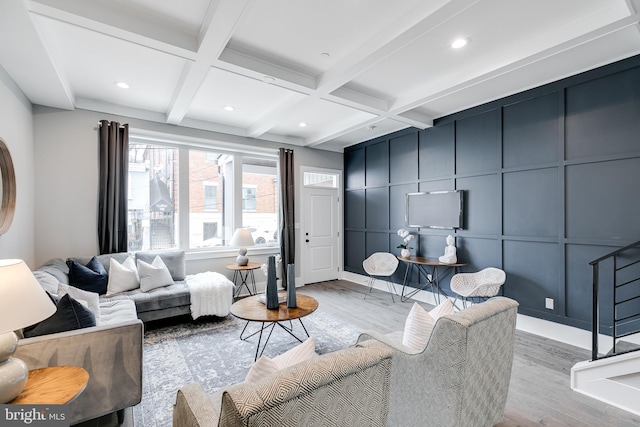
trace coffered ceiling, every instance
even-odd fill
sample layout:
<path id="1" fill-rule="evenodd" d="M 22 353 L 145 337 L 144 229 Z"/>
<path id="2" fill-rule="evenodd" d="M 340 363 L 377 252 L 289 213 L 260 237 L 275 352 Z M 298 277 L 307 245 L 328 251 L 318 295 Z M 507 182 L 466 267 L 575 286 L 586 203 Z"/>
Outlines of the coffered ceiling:
<path id="1" fill-rule="evenodd" d="M 33 103 L 64 109 L 79 108 L 248 137 L 336 151 L 353 144 L 411 126 L 425 128 L 432 125 L 433 119 L 640 53 L 639 4 L 634 0 L 119 0 L 5 0 L 0 3 L 0 64 Z M 458 37 L 468 40 L 467 46 L 455 50 L 449 45 Z M 116 82 L 127 82 L 129 89 L 117 88 Z"/>

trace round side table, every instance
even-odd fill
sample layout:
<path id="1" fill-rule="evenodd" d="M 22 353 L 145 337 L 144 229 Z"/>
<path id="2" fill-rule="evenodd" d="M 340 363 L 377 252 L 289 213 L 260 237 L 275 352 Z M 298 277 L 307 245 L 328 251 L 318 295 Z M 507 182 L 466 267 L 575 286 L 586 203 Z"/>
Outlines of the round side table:
<path id="1" fill-rule="evenodd" d="M 74 366 L 54 366 L 45 368 L 30 370 L 27 382 L 21 393 L 13 400 L 8 404 L 44 404 L 59 405 L 66 404 L 74 400 L 86 387 L 89 377 L 88 372 L 82 368 Z"/>
<path id="2" fill-rule="evenodd" d="M 250 296 L 257 294 L 254 274 L 254 270 L 260 268 L 260 263 L 249 262 L 246 266 L 242 266 L 235 264 L 230 264 L 226 265 L 226 269 L 234 271 L 232 280 L 236 286 L 234 296 L 236 300 L 243 286 L 246 288 Z M 253 289 L 250 289 L 248 281 L 249 281 Z"/>

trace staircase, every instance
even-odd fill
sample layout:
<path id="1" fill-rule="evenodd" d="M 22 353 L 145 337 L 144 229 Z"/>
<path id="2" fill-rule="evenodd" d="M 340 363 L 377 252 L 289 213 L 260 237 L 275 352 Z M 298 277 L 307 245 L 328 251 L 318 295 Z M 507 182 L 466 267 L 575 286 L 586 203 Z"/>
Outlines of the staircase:
<path id="1" fill-rule="evenodd" d="M 571 389 L 640 416 L 640 350 L 639 346 L 620 339 L 640 334 L 640 241 L 639 241 L 590 262 L 593 270 L 592 354 L 592 360 L 580 362 L 571 368 Z M 598 347 L 602 335 L 609 335 L 612 345 L 611 350 L 606 354 L 600 354 Z M 603 312 L 608 315 L 606 319 L 600 318 Z M 602 324 L 605 320 L 610 321 L 608 325 Z M 605 283 L 600 288 L 600 279 Z"/>

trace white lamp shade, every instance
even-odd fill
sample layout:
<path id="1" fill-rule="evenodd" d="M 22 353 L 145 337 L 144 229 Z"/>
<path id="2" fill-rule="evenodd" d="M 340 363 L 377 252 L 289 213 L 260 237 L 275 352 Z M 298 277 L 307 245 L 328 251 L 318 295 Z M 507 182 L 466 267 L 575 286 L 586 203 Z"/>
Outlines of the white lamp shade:
<path id="1" fill-rule="evenodd" d="M 230 246 L 235 247 L 245 247 L 254 245 L 254 241 L 249 228 L 238 228 L 234 233 L 229 243 Z"/>
<path id="2" fill-rule="evenodd" d="M 0 260 L 0 334 L 11 332 L 36 323 L 49 317 L 55 313 L 56 307 L 48 296 L 24 261 L 16 259 Z"/>

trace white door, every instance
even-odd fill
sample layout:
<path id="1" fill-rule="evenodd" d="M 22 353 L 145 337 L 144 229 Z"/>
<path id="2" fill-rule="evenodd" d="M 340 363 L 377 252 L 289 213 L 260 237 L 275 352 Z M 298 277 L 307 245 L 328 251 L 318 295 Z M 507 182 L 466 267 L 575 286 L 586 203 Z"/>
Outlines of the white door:
<path id="1" fill-rule="evenodd" d="M 338 188 L 328 188 L 305 186 L 304 191 L 302 234 L 303 276 L 305 284 L 323 281 L 338 279 L 339 273 L 339 209 Z"/>

